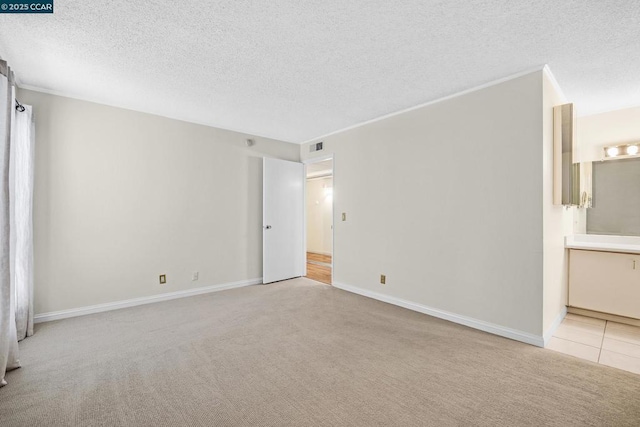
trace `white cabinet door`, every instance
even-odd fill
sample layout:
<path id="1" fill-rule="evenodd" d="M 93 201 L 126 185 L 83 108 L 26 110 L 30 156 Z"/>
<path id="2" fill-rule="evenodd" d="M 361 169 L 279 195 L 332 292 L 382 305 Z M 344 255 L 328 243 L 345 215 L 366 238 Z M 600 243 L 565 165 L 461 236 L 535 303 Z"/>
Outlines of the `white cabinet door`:
<path id="1" fill-rule="evenodd" d="M 300 163 L 268 158 L 264 158 L 263 163 L 263 283 L 269 283 L 304 275 L 305 264 L 304 233 L 304 186 L 305 182 L 304 165 Z"/>
<path id="2" fill-rule="evenodd" d="M 570 250 L 569 306 L 640 319 L 640 255 L 582 250 Z"/>

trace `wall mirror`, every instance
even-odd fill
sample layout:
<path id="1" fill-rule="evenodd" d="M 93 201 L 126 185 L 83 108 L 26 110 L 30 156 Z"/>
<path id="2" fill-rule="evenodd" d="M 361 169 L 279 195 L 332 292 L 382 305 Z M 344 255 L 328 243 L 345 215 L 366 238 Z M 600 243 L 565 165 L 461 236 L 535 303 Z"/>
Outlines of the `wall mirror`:
<path id="1" fill-rule="evenodd" d="M 640 236 L 640 157 L 595 162 L 593 166 L 593 208 L 587 211 L 587 234 L 599 234 L 633 236 Z"/>

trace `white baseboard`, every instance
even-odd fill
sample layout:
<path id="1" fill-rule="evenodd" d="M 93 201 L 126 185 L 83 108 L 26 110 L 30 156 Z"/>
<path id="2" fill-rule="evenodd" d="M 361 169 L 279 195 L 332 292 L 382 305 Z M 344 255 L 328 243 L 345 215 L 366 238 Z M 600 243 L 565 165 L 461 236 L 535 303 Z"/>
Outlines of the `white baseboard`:
<path id="1" fill-rule="evenodd" d="M 554 321 L 544 334 L 543 336 L 544 340 L 544 346 L 546 347 L 550 339 L 555 333 L 557 329 L 565 318 L 567 314 L 567 308 L 565 305 L 562 310 L 558 314 Z"/>
<path id="2" fill-rule="evenodd" d="M 39 323 L 68 318 L 103 312 L 158 302 L 187 297 L 208 293 L 215 292 L 262 283 L 262 278 L 258 278 L 248 280 L 226 283 L 167 293 L 101 304 L 40 314 L 34 315 L 34 323 Z"/>
<path id="3" fill-rule="evenodd" d="M 500 336 L 540 347 L 544 347 L 545 342 L 543 337 L 483 321 L 449 312 L 387 295 L 340 283 L 334 281 L 333 286 L 337 288 L 378 300 L 415 311 L 476 329 Z"/>

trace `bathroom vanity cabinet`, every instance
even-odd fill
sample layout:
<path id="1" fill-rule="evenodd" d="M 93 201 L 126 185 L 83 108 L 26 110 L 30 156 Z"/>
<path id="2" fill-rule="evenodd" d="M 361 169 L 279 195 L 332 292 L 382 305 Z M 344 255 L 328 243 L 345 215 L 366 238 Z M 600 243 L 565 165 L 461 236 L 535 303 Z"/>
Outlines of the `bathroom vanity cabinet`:
<path id="1" fill-rule="evenodd" d="M 640 253 L 626 253 L 589 250 L 570 249 L 569 270 L 569 306 L 622 316 L 640 319 Z"/>

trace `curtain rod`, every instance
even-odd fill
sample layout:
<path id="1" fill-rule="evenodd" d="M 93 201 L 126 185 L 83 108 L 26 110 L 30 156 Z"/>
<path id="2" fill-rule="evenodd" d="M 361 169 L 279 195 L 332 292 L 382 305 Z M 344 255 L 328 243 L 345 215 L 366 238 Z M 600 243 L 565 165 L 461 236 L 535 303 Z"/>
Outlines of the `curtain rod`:
<path id="1" fill-rule="evenodd" d="M 20 112 L 24 112 L 25 111 L 25 107 L 21 104 L 20 103 L 16 98 L 15 100 L 15 106 L 16 110 Z"/>

